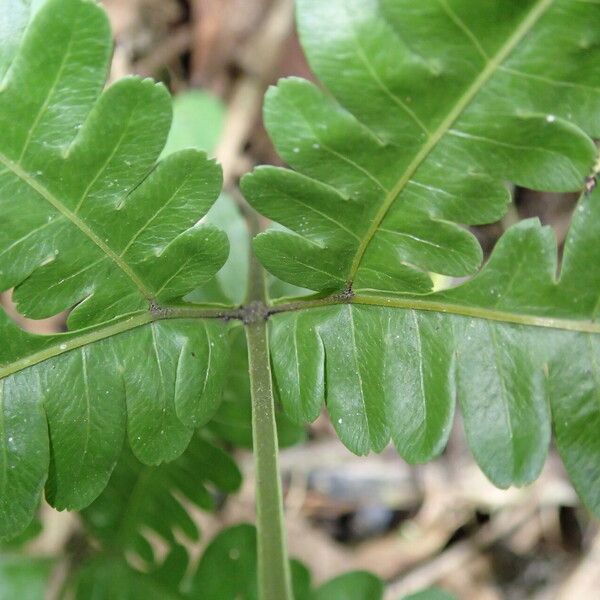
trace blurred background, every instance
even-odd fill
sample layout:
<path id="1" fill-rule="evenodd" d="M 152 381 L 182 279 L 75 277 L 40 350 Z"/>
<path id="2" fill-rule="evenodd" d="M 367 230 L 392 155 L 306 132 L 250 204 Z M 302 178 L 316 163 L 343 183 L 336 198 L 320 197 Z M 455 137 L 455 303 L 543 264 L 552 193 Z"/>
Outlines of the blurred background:
<path id="1" fill-rule="evenodd" d="M 283 445 L 282 466 L 290 553 L 310 566 L 317 583 L 350 569 L 367 569 L 381 576 L 388 584 L 387 598 L 394 599 L 423 587 L 437 584 L 466 600 L 562 599 L 572 600 L 600 598 L 600 536 L 597 525 L 580 505 L 557 458 L 552 452 L 541 478 L 527 489 L 497 490 L 484 478 L 468 453 L 459 418 L 447 449 L 439 459 L 425 466 L 408 467 L 391 448 L 378 455 L 354 458 L 338 441 L 324 416 L 303 433 L 281 420 L 280 434 Z M 174 129 L 169 144 L 194 145 L 212 153 L 223 166 L 226 194 L 236 200 L 238 178 L 258 163 L 281 164 L 262 126 L 261 105 L 267 87 L 281 77 L 293 75 L 314 79 L 295 34 L 293 0 L 104 0 L 116 40 L 110 80 L 134 73 L 163 81 L 176 97 Z M 501 223 L 477 228 L 475 232 L 487 254 L 503 231 L 519 219 L 536 216 L 553 227 L 562 248 L 576 197 L 515 189 L 512 209 Z M 193 512 L 204 533 L 197 551 L 224 525 L 253 520 L 254 483 L 250 450 L 232 449 L 245 477 L 241 492 L 230 497 L 216 513 Z M 43 509 L 41 535 L 27 544 L 30 555 L 60 554 L 75 540 L 79 525 L 77 516 Z M 23 320 L 12 311 L 9 293 L 0 299 L 7 310 L 28 329 L 44 333 L 64 328 L 64 316 L 37 322 Z M 232 378 L 241 380 L 227 392 L 226 403 L 249 403 L 244 364 L 232 365 Z M 244 253 L 248 240 L 239 229 L 240 216 L 223 208 L 219 217 L 225 226 L 238 232 L 236 239 Z M 212 427 L 234 446 L 250 446 L 249 433 L 228 437 L 217 420 Z"/>

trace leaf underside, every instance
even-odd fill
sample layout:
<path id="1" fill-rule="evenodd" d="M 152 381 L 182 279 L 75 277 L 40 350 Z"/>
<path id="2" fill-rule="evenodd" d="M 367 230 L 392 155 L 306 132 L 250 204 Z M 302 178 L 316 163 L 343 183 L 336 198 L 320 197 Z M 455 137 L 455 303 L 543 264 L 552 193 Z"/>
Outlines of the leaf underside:
<path id="1" fill-rule="evenodd" d="M 428 460 L 442 452 L 451 429 L 456 400 L 460 404 L 469 445 L 485 474 L 500 487 L 528 484 L 538 476 L 546 457 L 552 429 L 568 472 L 586 505 L 600 513 L 600 193 L 583 194 L 575 212 L 559 271 L 555 235 L 536 220 L 525 220 L 507 231 L 482 270 L 482 250 L 466 226 L 494 222 L 504 215 L 510 197 L 505 181 L 538 190 L 579 191 L 597 166 L 597 150 L 591 138 L 600 136 L 600 3 L 565 0 L 483 0 L 475 11 L 468 0 L 298 0 L 298 22 L 302 41 L 312 69 L 327 90 L 297 78 L 283 80 L 266 94 L 265 122 L 279 154 L 293 168 L 260 167 L 242 181 L 245 194 L 256 210 L 284 226 L 258 235 L 253 246 L 264 267 L 282 279 L 314 290 L 331 299 L 295 302 L 293 311 L 275 315 L 271 321 L 273 371 L 285 411 L 297 422 L 314 420 L 325 403 L 341 440 L 356 454 L 382 450 L 391 438 L 403 457 L 414 463 Z M 433 293 L 430 272 L 457 277 L 474 276 L 454 289 Z"/>

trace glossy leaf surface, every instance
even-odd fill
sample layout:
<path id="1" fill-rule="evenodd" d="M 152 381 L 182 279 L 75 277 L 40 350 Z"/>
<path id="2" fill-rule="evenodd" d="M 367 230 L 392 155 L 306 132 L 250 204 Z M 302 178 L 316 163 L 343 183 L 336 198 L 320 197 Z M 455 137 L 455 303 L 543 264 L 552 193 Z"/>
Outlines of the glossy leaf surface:
<path id="1" fill-rule="evenodd" d="M 596 322 L 600 287 L 592 288 L 600 262 L 600 204 L 596 193 L 581 199 L 565 249 L 560 279 L 556 280 L 556 248 L 552 232 L 535 221 L 523 221 L 505 234 L 481 272 L 469 282 L 450 290 L 425 296 L 398 298 L 356 295 L 347 304 L 301 309 L 272 317 L 272 359 L 283 405 L 290 416 L 298 422 L 315 419 L 325 402 L 333 423 L 342 441 L 357 454 L 382 450 L 391 438 L 402 456 L 411 462 L 423 462 L 438 454 L 445 446 L 453 418 L 455 399 L 460 403 L 469 444 L 484 473 L 498 486 L 523 485 L 535 480 L 544 463 L 553 425 L 567 470 L 584 501 L 595 511 L 600 510 L 598 415 L 600 328 Z"/>
<path id="2" fill-rule="evenodd" d="M 315 298 L 277 303 L 271 322 L 273 372 L 285 411 L 297 422 L 314 421 L 325 404 L 340 438 L 354 453 L 381 451 L 391 439 L 408 462 L 423 462 L 437 455 L 445 446 L 458 400 L 472 452 L 486 475 L 499 486 L 525 485 L 537 477 L 544 462 L 553 428 L 569 474 L 586 504 L 600 515 L 600 447 L 598 440 L 600 265 L 600 193 L 583 194 L 576 210 L 560 267 L 553 232 L 531 219 L 508 230 L 482 269 L 482 250 L 466 226 L 494 222 L 504 214 L 509 197 L 506 181 L 538 190 L 582 191 L 598 169 L 598 152 L 590 137 L 600 137 L 600 5 L 566 0 L 485 1 L 476 8 L 461 0 L 332 0 L 298 0 L 298 20 L 302 41 L 312 68 L 326 90 L 300 79 L 284 79 L 266 95 L 265 122 L 280 155 L 294 170 L 261 166 L 242 183 L 251 205 L 281 225 L 254 238 L 254 249 L 265 267 L 282 279 L 320 292 Z M 453 289 L 432 294 L 430 272 L 471 279 Z"/>
<path id="3" fill-rule="evenodd" d="M 592 138 L 600 136 L 600 8 L 597 2 L 565 0 L 482 0 L 477 11 L 465 0 L 298 0 L 300 34 L 313 69 L 326 89 L 294 78 L 268 92 L 266 124 L 282 158 L 295 170 L 261 167 L 243 182 L 251 205 L 280 224 L 253 240 L 256 253 L 273 275 L 318 296 L 261 308 L 269 315 L 273 370 L 280 400 L 290 418 L 299 424 L 315 419 L 326 404 L 340 438 L 353 452 L 381 451 L 390 440 L 411 463 L 429 460 L 444 449 L 458 402 L 472 452 L 486 475 L 500 487 L 531 482 L 543 467 L 552 428 L 569 474 L 586 504 L 600 515 L 600 325 L 600 193 L 583 195 L 576 210 L 560 267 L 553 235 L 533 220 L 510 228 L 482 269 L 482 250 L 467 227 L 500 219 L 509 199 L 506 181 L 540 190 L 581 191 L 599 166 Z M 192 436 L 216 413 L 228 369 L 245 370 L 244 351 L 227 360 L 229 327 L 218 308 L 196 308 L 187 302 L 241 303 L 247 261 L 233 260 L 218 281 L 211 280 L 227 258 L 226 237 L 205 219 L 221 185 L 218 168 L 196 149 L 171 153 L 178 140 L 160 157 L 170 125 L 169 99 L 163 87 L 131 77 L 102 91 L 111 46 L 107 22 L 98 6 L 84 0 L 48 0 L 27 27 L 27 9 L 0 31 L 0 131 L 0 289 L 13 288 L 19 311 L 37 318 L 70 309 L 70 333 L 42 338 L 26 334 L 0 314 L 0 536 L 13 535 L 29 523 L 42 493 L 58 508 L 80 508 L 92 502 L 107 484 L 127 436 L 132 451 L 114 473 L 114 489 L 124 490 L 137 475 L 145 472 L 170 512 L 165 520 L 151 498 L 129 520 L 121 543 L 111 486 L 90 510 L 99 539 L 134 551 L 152 565 L 145 580 L 121 558 L 100 558 L 81 575 L 79 597 L 114 597 L 121 589 L 135 597 L 183 597 L 195 590 L 216 598 L 256 597 L 255 532 L 245 526 L 214 539 L 191 580 L 184 580 L 188 556 L 175 542 L 174 528 L 196 537 L 197 531 L 177 498 L 180 493 L 201 507 L 210 505 L 205 486 L 189 489 L 187 455 L 152 472 L 141 465 L 177 459 L 192 440 L 191 452 L 221 469 L 206 478 L 228 492 L 236 488 L 234 470 L 222 454 Z M 314 591 L 305 570 L 294 567 L 299 600 L 342 597 L 373 600 L 381 595 L 381 583 L 367 574 L 348 574 Z M 228 402 L 211 429 L 237 443 L 248 443 L 248 431 L 235 431 L 236 397 L 247 397 L 247 386 L 235 376 L 227 385 Z M 165 538 L 172 550 L 161 566 L 142 534 L 145 527 Z M 430 273 L 472 278 L 453 289 L 432 293 Z M 213 219 L 224 224 L 240 217 L 226 201 Z M 234 568 L 235 577 L 214 579 L 215 564 Z M 226 316 L 246 319 L 252 311 L 231 311 Z M 246 232 L 238 228 L 242 254 Z"/>
<path id="4" fill-rule="evenodd" d="M 509 198 L 503 179 L 534 189 L 565 191 L 580 190 L 595 161 L 595 146 L 579 127 L 591 135 L 600 135 L 600 94 L 597 87 L 600 16 L 597 4 L 564 0 L 529 0 L 516 4 L 498 0 L 487 0 L 474 11 L 468 2 L 427 0 L 422 2 L 362 0 L 298 1 L 299 30 L 311 67 L 333 96 L 300 79 L 283 80 L 266 95 L 265 125 L 282 157 L 295 171 L 263 166 L 244 179 L 244 190 L 253 207 L 292 231 L 273 230 L 257 237 L 253 246 L 264 265 L 283 280 L 319 291 L 337 291 L 351 286 L 356 293 L 424 293 L 432 288 L 427 270 L 454 276 L 473 274 L 478 268 L 483 254 L 473 235 L 457 224 L 482 224 L 501 218 Z M 558 37 L 566 44 L 559 60 L 549 61 L 546 52 Z"/>
<path id="5" fill-rule="evenodd" d="M 212 277 L 227 258 L 226 236 L 211 226 L 197 224 L 218 195 L 221 182 L 219 168 L 201 153 L 191 150 L 174 154 L 155 165 L 170 128 L 171 112 L 168 91 L 148 80 L 125 78 L 102 92 L 112 43 L 105 14 L 96 4 L 79 0 L 56 0 L 46 3 L 27 28 L 20 47 L 2 81 L 0 96 L 0 127 L 3 133 L 0 149 L 0 205 L 4 221 L 0 236 L 0 289 L 15 287 L 14 297 L 20 313 L 37 319 L 52 315 L 78 304 L 69 317 L 73 327 L 103 321 L 121 314 L 176 301 Z"/>
<path id="6" fill-rule="evenodd" d="M 3 416 L 1 434 L 5 451 L 0 456 L 2 470 L 5 475 L 1 480 L 0 511 L 3 535 L 14 534 L 30 520 L 45 483 L 47 499 L 58 508 L 78 509 L 88 505 L 102 490 L 118 458 L 125 438 L 138 458 L 149 465 L 176 458 L 188 445 L 195 427 L 206 422 L 218 408 L 228 354 L 228 327 L 218 320 L 172 320 L 154 322 L 146 313 L 78 332 L 47 336 L 35 336 L 25 333 L 0 312 L 0 332 L 5 344 L 0 351 L 0 396 Z"/>
<path id="7" fill-rule="evenodd" d="M 37 319 L 72 308 L 67 323 L 74 332 L 44 337 L 25 334 L 1 312 L 0 316 L 0 537 L 17 535 L 30 521 L 45 485 L 46 498 L 57 508 L 80 509 L 93 501 L 103 489 L 119 457 L 125 437 L 137 458 L 148 465 L 173 460 L 188 446 L 195 428 L 207 422 L 218 408 L 228 353 L 228 326 L 219 319 L 188 318 L 218 315 L 186 306 L 183 298 L 213 277 L 228 256 L 226 234 L 200 221 L 220 193 L 220 168 L 195 149 L 173 153 L 156 163 L 169 132 L 171 113 L 168 91 L 150 81 L 129 77 L 103 90 L 112 44 L 107 17 L 97 4 L 84 0 L 49 0 L 42 3 L 0 2 L 2 51 L 0 58 L 0 207 L 3 216 L 0 231 L 0 289 L 12 288 L 19 312 Z"/>

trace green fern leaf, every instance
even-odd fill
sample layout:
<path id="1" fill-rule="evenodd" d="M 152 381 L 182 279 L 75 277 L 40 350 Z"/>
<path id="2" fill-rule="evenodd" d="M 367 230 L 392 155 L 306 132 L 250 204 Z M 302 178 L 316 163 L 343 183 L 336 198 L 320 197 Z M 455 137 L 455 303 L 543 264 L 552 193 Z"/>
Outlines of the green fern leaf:
<path id="1" fill-rule="evenodd" d="M 188 565 L 188 554 L 182 546 L 176 546 L 167 556 L 162 564 L 144 573 L 133 568 L 124 558 L 107 555 L 103 555 L 87 562 L 79 572 L 73 586 L 75 590 L 74 597 L 78 600 L 86 600 L 91 597 L 100 600 L 110 600 L 114 598 L 122 598 L 128 600 L 184 600 L 186 596 L 178 592 L 178 587 Z"/>
<path id="2" fill-rule="evenodd" d="M 487 476 L 499 486 L 524 485 L 537 477 L 545 459 L 553 425 L 559 449 L 574 483 L 585 502 L 600 515 L 600 411 L 597 400 L 600 387 L 600 193 L 583 194 L 575 214 L 558 278 L 555 236 L 536 221 L 524 221 L 507 232 L 482 270 L 464 284 L 447 292 L 431 293 L 430 271 L 456 277 L 476 274 L 483 252 L 465 225 L 489 223 L 503 216 L 509 196 L 503 180 L 540 190 L 581 191 L 597 167 L 597 150 L 588 135 L 600 137 L 600 8 L 597 3 L 564 0 L 484 1 L 475 12 L 467 1 L 299 0 L 298 17 L 302 40 L 312 68 L 332 95 L 303 80 L 285 79 L 267 94 L 265 121 L 279 153 L 295 170 L 261 166 L 244 180 L 244 190 L 252 206 L 285 227 L 257 235 L 253 247 L 265 267 L 282 279 L 320 292 L 315 298 L 274 304 L 271 324 L 273 369 L 285 411 L 297 422 L 314 420 L 325 403 L 341 440 L 356 454 L 382 450 L 390 439 L 409 462 L 423 462 L 439 454 L 447 442 L 458 397 L 473 454 Z"/>
<path id="3" fill-rule="evenodd" d="M 262 166 L 244 180 L 245 194 L 256 209 L 295 232 L 270 231 L 257 237 L 253 247 L 265 266 L 283 280 L 319 291 L 345 290 L 350 285 L 355 293 L 424 293 L 432 287 L 426 270 L 458 277 L 477 271 L 483 254 L 473 235 L 457 224 L 489 223 L 503 216 L 509 198 L 503 179 L 536 189 L 563 191 L 579 190 L 593 166 L 596 154 L 594 144 L 577 126 L 600 137 L 597 45 L 600 20 L 597 5 L 566 0 L 529 0 L 516 5 L 496 0 L 487 0 L 475 13 L 469 3 L 432 0 L 418 3 L 369 0 L 301 0 L 298 4 L 299 29 L 311 66 L 336 99 L 309 83 L 298 79 L 283 80 L 266 95 L 265 122 L 279 153 L 296 171 Z M 565 42 L 560 60 L 547 60 L 546 53 L 558 37 Z"/>
<path id="4" fill-rule="evenodd" d="M 141 464 L 130 452 L 125 451 L 119 461 L 105 490 L 82 514 L 85 523 L 92 534 L 101 541 L 105 552 L 135 553 L 147 564 L 154 565 L 158 562 L 153 549 L 146 536 L 150 530 L 171 547 L 177 546 L 175 533 L 179 532 L 192 542 L 199 539 L 198 527 L 190 515 L 187 506 L 191 503 L 198 508 L 206 511 L 215 509 L 215 495 L 209 488 L 213 488 L 224 494 L 235 493 L 241 484 L 241 475 L 235 463 L 229 455 L 196 434 L 185 452 L 176 460 L 158 467 L 151 467 Z"/>
<path id="5" fill-rule="evenodd" d="M 0 149 L 0 184 L 4 223 L 0 239 L 0 288 L 15 287 L 14 296 L 21 314 L 40 319 L 77 305 L 68 319 L 73 327 L 104 321 L 117 315 L 176 302 L 214 275 L 227 258 L 226 236 L 211 226 L 195 224 L 208 210 L 220 190 L 220 169 L 200 152 L 190 151 L 173 154 L 154 167 L 169 132 L 171 112 L 168 92 L 148 79 L 125 78 L 101 93 L 112 46 L 106 16 L 94 3 L 77 0 L 56 0 L 45 4 L 27 29 L 21 45 L 3 79 L 0 97 L 0 127 L 3 133 Z"/>
<path id="6" fill-rule="evenodd" d="M 0 313 L 0 519 L 0 537 L 18 534 L 30 521 L 45 484 L 47 499 L 57 508 L 79 509 L 89 504 L 102 491 L 119 456 L 126 435 L 136 458 L 149 465 L 177 458 L 190 442 L 194 429 L 208 421 L 218 408 L 228 352 L 228 325 L 218 318 L 218 309 L 197 309 L 183 299 L 214 276 L 228 256 L 227 236 L 212 225 L 199 222 L 218 196 L 221 184 L 220 168 L 203 153 L 191 149 L 173 153 L 156 164 L 169 132 L 171 113 L 168 91 L 149 80 L 126 78 L 103 90 L 112 45 L 107 17 L 99 6 L 89 0 L 47 0 L 28 24 L 30 3 L 6 1 L 0 5 L 0 35 L 5 43 L 0 61 L 0 207 L 3 217 L 0 233 L 0 290 L 11 288 L 20 313 L 38 319 L 72 308 L 67 325 L 79 331 L 50 337 L 28 336 Z"/>

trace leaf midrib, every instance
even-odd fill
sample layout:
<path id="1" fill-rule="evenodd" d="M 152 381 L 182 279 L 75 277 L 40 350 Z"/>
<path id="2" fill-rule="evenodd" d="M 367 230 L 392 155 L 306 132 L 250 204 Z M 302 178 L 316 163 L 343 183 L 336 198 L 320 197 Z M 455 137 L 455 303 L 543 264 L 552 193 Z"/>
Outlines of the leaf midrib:
<path id="1" fill-rule="evenodd" d="M 435 312 L 482 319 L 488 321 L 493 321 L 542 328 L 546 328 L 578 332 L 600 334 L 600 322 L 539 316 L 522 313 L 466 305 L 462 305 L 446 302 L 422 300 L 413 298 L 409 299 L 372 296 L 355 296 L 350 301 L 355 304 L 409 309 L 430 312 Z"/>
<path id="2" fill-rule="evenodd" d="M 382 204 L 371 223 L 357 250 L 352 262 L 347 281 L 351 285 L 361 265 L 362 260 L 369 245 L 394 202 L 420 166 L 491 77 L 552 4 L 555 0 L 539 0 L 530 11 L 513 34 L 494 56 L 490 58 L 479 75 L 457 102 L 444 120 L 425 142 L 396 183 L 385 196 Z"/>
<path id="3" fill-rule="evenodd" d="M 522 313 L 477 306 L 456 304 L 451 302 L 411 297 L 393 297 L 357 294 L 346 297 L 335 295 L 322 298 L 290 300 L 270 307 L 267 314 L 272 315 L 288 312 L 322 308 L 328 306 L 351 304 L 388 308 L 432 312 L 533 327 L 585 333 L 600 334 L 600 322 L 589 320 L 579 320 L 571 318 L 559 318 Z"/>
<path id="4" fill-rule="evenodd" d="M 86 330 L 80 330 L 75 337 L 72 332 L 62 334 L 70 339 L 61 340 L 61 334 L 54 335 L 56 342 L 49 346 L 12 362 L 0 366 L 0 381 L 18 372 L 60 355 L 149 324 L 163 320 L 216 319 L 221 319 L 225 321 L 240 318 L 238 309 L 204 308 L 200 307 L 183 307 L 156 312 L 148 311 L 140 311 L 121 316 L 103 325 L 90 327 Z M 46 336 L 34 336 L 37 338 Z"/>
<path id="5" fill-rule="evenodd" d="M 418 311 L 432 312 L 533 327 L 593 334 L 600 334 L 600 321 L 548 317 L 508 311 L 427 299 L 361 295 L 346 296 L 334 295 L 321 298 L 292 300 L 278 304 L 264 305 L 265 312 L 268 317 L 282 313 L 323 308 L 329 306 L 339 306 L 351 304 Z M 247 307 L 236 308 L 218 308 L 184 307 L 164 310 L 159 312 L 141 311 L 122 316 L 104 326 L 95 327 L 92 331 L 82 330 L 78 336 L 61 342 L 59 333 L 55 344 L 10 363 L 0 366 L 0 380 L 32 366 L 73 350 L 160 320 L 171 319 L 221 319 L 225 321 L 244 320 Z"/>
<path id="6" fill-rule="evenodd" d="M 154 296 L 141 279 L 119 254 L 115 252 L 74 212 L 70 210 L 53 194 L 49 190 L 18 164 L 14 162 L 2 153 L 0 153 L 0 162 L 10 171 L 46 200 L 61 214 L 83 233 L 89 239 L 126 274 L 140 292 L 149 302 L 153 302 Z"/>

